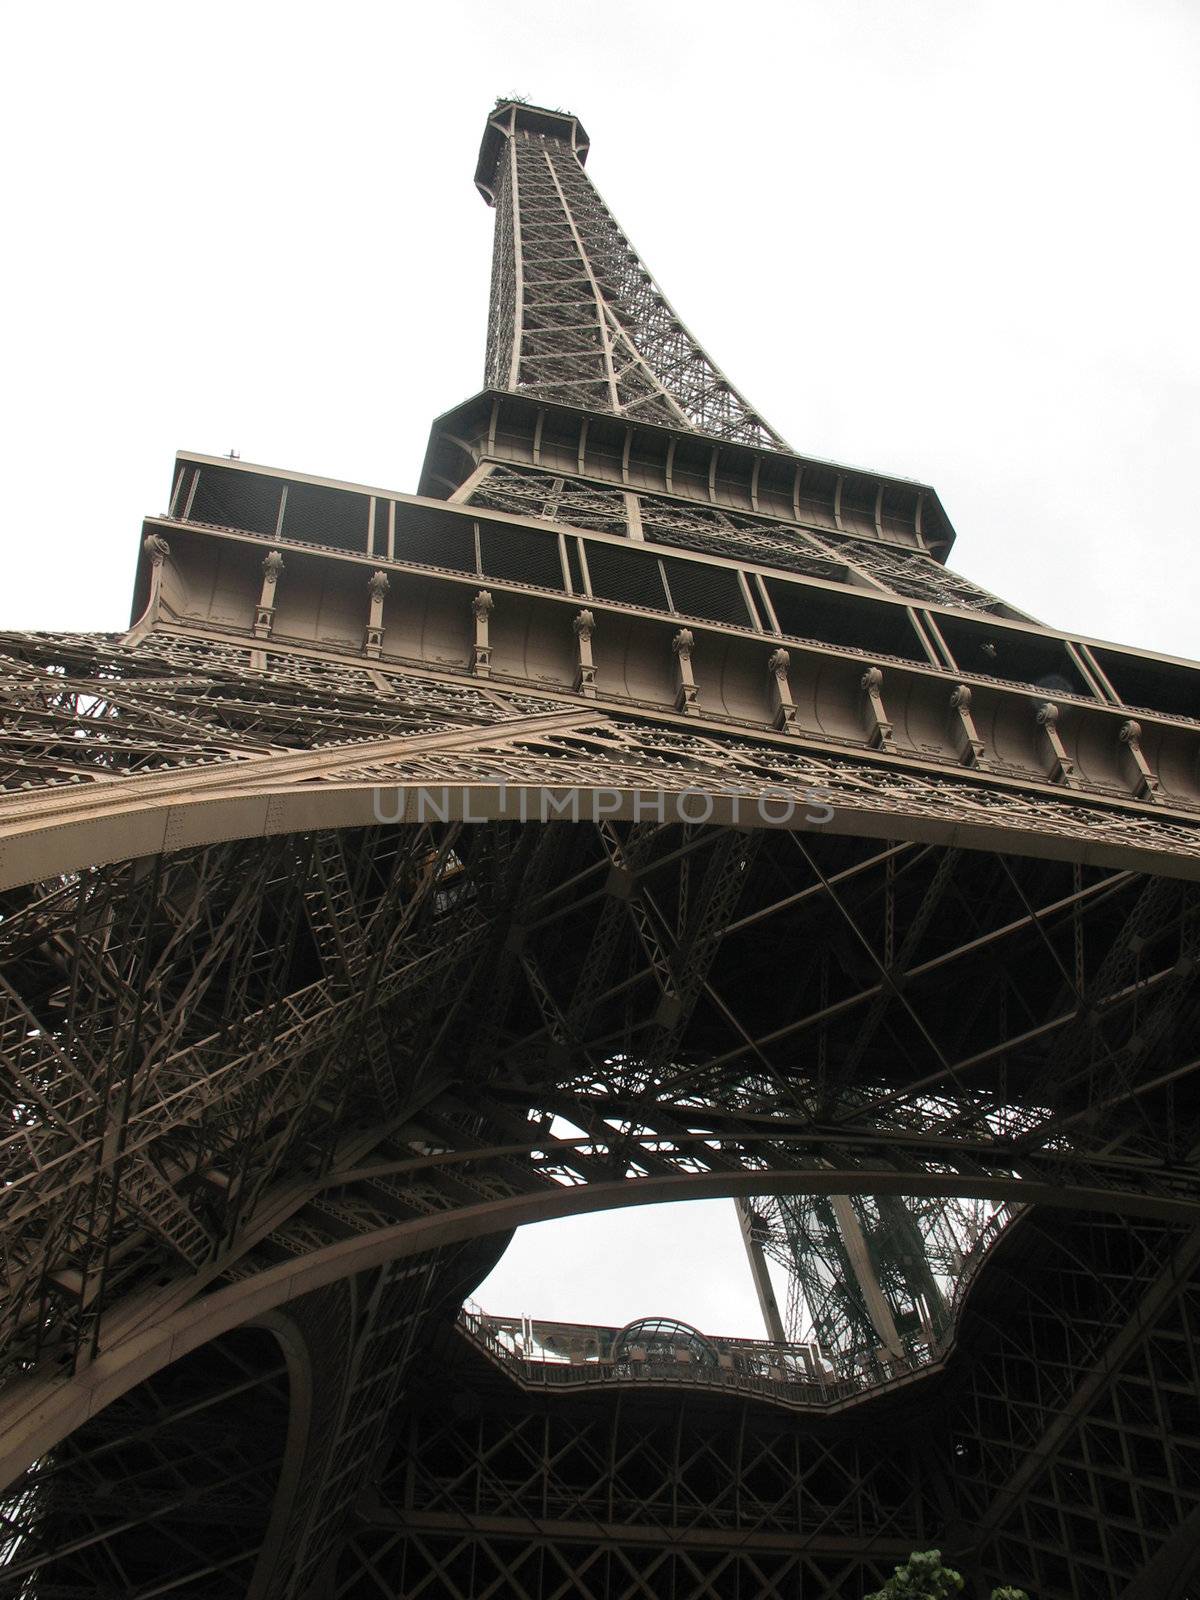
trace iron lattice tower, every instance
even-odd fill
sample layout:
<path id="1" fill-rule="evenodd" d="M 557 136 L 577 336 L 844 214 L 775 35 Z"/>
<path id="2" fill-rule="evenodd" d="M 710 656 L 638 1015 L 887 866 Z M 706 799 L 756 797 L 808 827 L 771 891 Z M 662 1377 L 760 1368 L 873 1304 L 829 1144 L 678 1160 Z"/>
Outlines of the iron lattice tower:
<path id="1" fill-rule="evenodd" d="M 477 187 L 497 212 L 485 382 L 493 389 L 517 391 L 592 411 L 701 432 L 747 444 L 784 448 L 782 439 L 758 417 L 681 322 L 625 237 L 584 171 L 589 142 L 577 119 L 502 102 L 488 122 L 476 176 Z"/>
<path id="2" fill-rule="evenodd" d="M 588 182 L 586 136 L 573 116 L 505 102 L 488 119 L 476 181 L 498 211 L 486 390 L 435 422 L 417 495 L 180 453 L 167 512 L 144 522 L 131 627 L 121 635 L 6 635 L 0 824 L 0 1040 L 6 1093 L 0 1315 L 6 1550 L 0 1592 L 16 1595 L 484 1596 L 859 1596 L 915 1545 L 940 1544 L 979 1586 L 1017 1581 L 1040 1600 L 1186 1600 L 1200 1524 L 1200 1120 L 1194 1043 L 1200 1007 L 1200 667 L 1043 627 L 945 567 L 954 532 L 931 487 L 795 456 L 731 387 L 672 312 Z M 519 1224 L 594 1208 L 705 1195 L 738 1198 L 763 1298 L 768 1254 L 783 1262 L 821 1338 L 649 1367 L 616 1349 L 553 1368 L 457 1310 Z"/>

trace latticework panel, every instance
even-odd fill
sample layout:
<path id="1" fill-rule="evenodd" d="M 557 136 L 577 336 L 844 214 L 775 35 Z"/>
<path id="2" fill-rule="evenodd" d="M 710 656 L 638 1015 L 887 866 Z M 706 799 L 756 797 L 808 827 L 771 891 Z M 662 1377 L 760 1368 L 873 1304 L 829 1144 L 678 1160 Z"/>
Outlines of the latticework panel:
<path id="1" fill-rule="evenodd" d="M 655 543 L 752 562 L 776 570 L 833 582 L 848 582 L 852 568 L 869 578 L 872 587 L 906 598 L 980 612 L 1019 616 L 1017 610 L 920 551 L 894 544 L 833 534 L 669 497 L 642 493 L 636 496 L 643 537 Z M 626 497 L 622 491 L 533 468 L 496 464 L 472 490 L 468 503 L 528 517 L 553 520 L 578 528 L 618 534 L 628 533 Z"/>
<path id="2" fill-rule="evenodd" d="M 277 1535 L 260 1560 L 259 1579 L 263 1593 L 277 1600 L 308 1594 L 330 1568 L 373 1472 L 388 1419 L 413 1378 L 413 1365 L 420 1351 L 495 1260 L 504 1239 L 473 1247 L 438 1253 L 386 1267 L 366 1279 L 338 1283 L 300 1302 L 288 1315 L 304 1335 L 311 1374 L 312 1405 L 302 1439 L 292 1445 L 292 1483 L 279 1506 Z M 336 1229 L 336 1217 L 331 1210 L 325 1219 Z"/>
<path id="3" fill-rule="evenodd" d="M 965 1306 L 958 1349 L 944 1378 L 889 1403 L 876 1399 L 842 1430 L 776 1419 L 762 1406 L 658 1395 L 531 1399 L 478 1369 L 478 1353 L 441 1369 L 431 1388 L 397 1411 L 373 1506 L 341 1557 L 337 1594 L 355 1598 L 422 1593 L 454 1600 L 486 1590 L 520 1600 L 570 1593 L 736 1597 L 741 1600 L 815 1594 L 826 1600 L 860 1600 L 909 1549 L 938 1545 L 967 1576 L 970 1594 L 1016 1582 L 1039 1600 L 1185 1600 L 1199 1564 L 1193 1533 L 1200 1487 L 1196 1360 L 1200 1357 L 1196 1234 L 1110 1220 L 1037 1215 L 1012 1230 Z M 452 1386 L 456 1404 L 443 1404 L 441 1384 Z"/>
<path id="4" fill-rule="evenodd" d="M 627 533 L 625 497 L 621 491 L 533 469 L 496 464 L 472 491 L 468 503 L 529 517 L 554 520 L 576 527 L 618 534 Z"/>
<path id="5" fill-rule="evenodd" d="M 813 538 L 825 546 L 831 556 L 845 560 L 867 573 L 889 591 L 909 598 L 983 612 L 1000 612 L 1009 616 L 1022 616 L 1020 612 L 977 584 L 922 554 L 880 541 L 856 539 L 834 540 L 825 535 L 814 534 Z"/>
<path id="6" fill-rule="evenodd" d="M 1182 1600 L 1200 1573 L 1200 1550 L 1194 1536 L 1200 1517 L 1200 1258 L 1199 1236 L 1098 1219 L 1055 1219 L 1037 1212 L 979 1279 L 979 1323 L 968 1322 L 957 1398 L 945 1417 L 953 1443 L 956 1488 L 964 1515 L 977 1532 L 981 1577 L 1021 1584 L 1042 1600 Z"/>
<path id="7" fill-rule="evenodd" d="M 123 1600 L 132 1595 L 179 1594 L 189 1600 L 213 1600 L 247 1593 L 271 1515 L 289 1424 L 289 1381 L 284 1355 L 272 1334 L 245 1329 L 206 1346 L 112 1404 L 39 1463 L 0 1503 L 0 1595 L 41 1600 Z"/>
<path id="8" fill-rule="evenodd" d="M 815 1342 L 820 1348 L 869 1365 L 879 1347 L 890 1345 L 919 1360 L 943 1336 L 951 1322 L 955 1289 L 972 1252 L 989 1233 L 989 1222 L 1001 1220 L 988 1201 L 887 1196 L 845 1198 L 841 1205 L 851 1207 L 856 1238 L 861 1235 L 863 1260 L 857 1263 L 846 1242 L 847 1220 L 826 1196 L 791 1195 L 759 1198 L 754 1205 L 767 1252 L 790 1275 L 786 1324 L 789 1339 Z M 887 1308 L 874 1316 L 860 1278 L 868 1274 Z"/>
<path id="9" fill-rule="evenodd" d="M 272 650 L 265 668 L 255 670 L 248 646 L 158 635 L 131 648 L 115 635 L 6 635 L 0 646 L 0 685 L 5 701 L 5 729 L 0 754 L 0 788 L 15 789 L 153 772 L 278 753 L 482 725 L 523 710 L 552 709 L 552 702 L 518 694 L 502 704 L 472 684 L 407 675 L 384 682 L 364 666 Z"/>
<path id="10" fill-rule="evenodd" d="M 937 1527 L 934 1491 L 916 1448 L 891 1429 L 885 1449 L 859 1439 L 824 1437 L 742 1402 L 724 1407 L 657 1397 L 591 1402 L 527 1399 L 499 1386 L 459 1354 L 443 1378 L 397 1412 L 374 1506 L 342 1557 L 335 1593 L 349 1598 L 422 1594 L 452 1600 L 491 1592 L 515 1600 L 546 1600 L 553 1595 L 707 1597 L 777 1600 L 802 1592 L 832 1600 L 860 1594 Z"/>
<path id="11" fill-rule="evenodd" d="M 394 1600 L 416 1593 L 437 1600 L 470 1600 L 482 1594 L 500 1600 L 705 1600 L 792 1600 L 800 1594 L 813 1600 L 852 1600 L 883 1581 L 897 1562 L 781 1551 L 689 1545 L 684 1539 L 668 1547 L 640 1539 L 637 1529 L 623 1528 L 607 1542 L 594 1533 L 537 1544 L 526 1535 L 461 1531 L 457 1527 L 390 1535 L 367 1532 L 356 1534 L 353 1548 L 362 1565 L 340 1580 L 334 1593 L 341 1600 Z"/>
<path id="12" fill-rule="evenodd" d="M 280 831 L 185 842 L 168 834 L 148 853 L 68 870 L 7 892 L 0 935 L 6 956 L 5 1337 L 10 1418 L 86 1413 L 96 1366 L 117 1396 L 197 1325 L 235 1328 L 243 1306 L 284 1307 L 297 1269 L 319 1260 L 324 1282 L 398 1263 L 354 1309 L 355 1348 L 323 1451 L 305 1458 L 309 1502 L 288 1538 L 296 1581 L 328 1560 L 429 1302 L 419 1264 L 431 1248 L 502 1235 L 519 1222 L 641 1198 L 790 1191 L 822 1181 L 828 1193 L 1027 1198 L 1178 1218 L 1196 1215 L 1194 1057 L 1200 905 L 1189 881 L 1021 854 L 1012 836 L 1077 841 L 1146 839 L 1191 861 L 1194 833 L 1163 818 L 1107 816 L 1058 799 L 996 796 L 1002 852 L 836 833 L 733 829 L 662 819 L 311 825 L 359 785 L 525 782 L 709 791 L 732 782 L 756 793 L 823 780 L 888 816 L 967 803 L 949 779 L 891 786 L 849 762 L 559 703 L 466 681 L 390 672 L 175 638 L 132 650 L 104 638 L 13 639 L 5 826 L 42 825 L 53 806 L 95 817 L 78 848 L 112 853 L 111 818 L 236 790 L 263 794 Z M 825 1571 L 828 1553 L 785 1551 L 774 1584 Z M 841 1366 L 838 1395 L 853 1399 L 889 1373 Z M 662 1581 L 681 1584 L 690 1568 L 673 1548 Z"/>
<path id="13" fill-rule="evenodd" d="M 488 383 L 591 409 L 781 449 L 782 441 L 737 393 L 676 316 L 600 198 L 568 143 L 520 128 L 507 136 L 496 179 L 497 213 L 487 365 Z"/>

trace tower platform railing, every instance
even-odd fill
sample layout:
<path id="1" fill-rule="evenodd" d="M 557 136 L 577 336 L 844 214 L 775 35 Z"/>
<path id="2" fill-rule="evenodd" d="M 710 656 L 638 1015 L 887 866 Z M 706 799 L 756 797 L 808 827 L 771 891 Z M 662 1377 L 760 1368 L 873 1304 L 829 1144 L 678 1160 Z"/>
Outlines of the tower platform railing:
<path id="1" fill-rule="evenodd" d="M 805 1341 L 786 1343 L 705 1334 L 675 1342 L 638 1333 L 639 1323 L 622 1327 L 496 1315 L 469 1301 L 459 1312 L 458 1326 L 463 1335 L 524 1388 L 563 1391 L 597 1387 L 684 1387 L 749 1395 L 793 1409 L 828 1410 L 913 1382 L 943 1365 L 955 1343 L 959 1310 L 994 1244 L 1024 1210 L 1020 1205 L 1005 1205 L 988 1220 L 963 1264 L 950 1298 L 951 1314 L 940 1336 L 921 1329 L 904 1334 L 900 1356 L 882 1348 L 852 1356 Z"/>

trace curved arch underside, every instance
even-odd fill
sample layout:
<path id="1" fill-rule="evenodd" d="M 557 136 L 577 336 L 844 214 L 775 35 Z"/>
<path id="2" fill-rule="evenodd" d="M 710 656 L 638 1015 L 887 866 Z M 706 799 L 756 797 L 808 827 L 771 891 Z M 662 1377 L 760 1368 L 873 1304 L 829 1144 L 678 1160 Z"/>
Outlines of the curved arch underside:
<path id="1" fill-rule="evenodd" d="M 294 749 L 238 697 L 238 674 L 193 685 L 215 732 L 197 768 L 195 727 L 171 722 L 186 689 L 152 654 L 106 689 L 93 648 L 86 688 L 30 670 L 20 714 L 40 741 L 41 782 L 4 800 L 0 1007 L 9 1127 L 4 1140 L 3 1426 L 6 1482 L 147 1381 L 255 1319 L 355 1285 L 396 1284 L 397 1323 L 369 1294 L 356 1313 L 359 1331 L 380 1315 L 378 1349 L 408 1350 L 428 1309 L 411 1309 L 421 1265 L 537 1218 L 669 1198 L 783 1192 L 966 1195 L 1036 1202 L 1138 1226 L 1196 1227 L 1200 1217 L 1199 898 L 1194 828 L 1009 789 L 867 773 L 764 742 L 712 741 L 695 731 L 429 683 L 423 717 L 338 701 L 336 739 L 319 686 L 293 708 Z M 526 795 L 543 783 L 553 792 L 608 795 L 601 814 L 533 810 Z M 785 827 L 728 811 L 734 797 L 789 796 L 796 808 Z M 673 809 L 677 796 L 715 796 L 713 813 Z M 269 1543 L 294 1544 L 277 1507 Z M 331 1457 L 308 1485 L 341 1471 Z"/>
<path id="2" fill-rule="evenodd" d="M 744 828 L 889 839 L 1200 878 L 1200 842 L 1193 814 L 1019 777 L 1000 766 L 970 771 L 886 755 L 853 754 L 798 738 L 699 725 L 687 716 L 643 715 L 592 702 L 410 672 L 371 675 L 360 666 L 273 652 L 270 671 L 237 645 L 182 634 L 125 641 L 90 635 L 10 637 L 0 667 L 9 689 L 8 777 L 0 804 L 0 889 L 165 851 L 326 828 L 437 821 L 695 821 Z"/>
<path id="3" fill-rule="evenodd" d="M 263 1329 L 243 1328 L 220 1337 L 135 1387 L 42 1459 L 0 1511 L 0 1593 L 7 1595 L 158 1594 L 166 1573 L 182 1594 L 246 1594 L 254 1576 L 287 1450 L 290 1366 L 276 1339 Z"/>
<path id="4" fill-rule="evenodd" d="M 349 1274 L 544 1217 L 675 1197 L 783 1192 L 972 1194 L 1187 1221 L 1199 1216 L 1194 1043 L 1198 891 L 1177 880 L 912 844 L 680 825 L 408 825 L 210 846 L 98 870 L 12 902 L 4 921 L 6 1022 L 17 1132 L 9 1137 L 7 1351 L 44 1375 L 14 1379 L 7 1405 L 11 1472 L 141 1376 L 243 1320 Z"/>

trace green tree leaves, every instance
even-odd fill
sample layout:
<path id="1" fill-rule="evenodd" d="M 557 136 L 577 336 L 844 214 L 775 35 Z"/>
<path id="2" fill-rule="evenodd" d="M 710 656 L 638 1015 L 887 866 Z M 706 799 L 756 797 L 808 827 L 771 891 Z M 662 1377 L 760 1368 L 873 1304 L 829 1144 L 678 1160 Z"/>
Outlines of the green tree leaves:
<path id="1" fill-rule="evenodd" d="M 881 1589 L 864 1600 L 946 1600 L 964 1590 L 964 1579 L 958 1571 L 943 1565 L 940 1550 L 912 1553 L 907 1563 L 894 1569 L 894 1574 Z M 993 1590 L 991 1600 L 1028 1600 L 1026 1593 L 1021 1589 L 1005 1586 Z"/>

